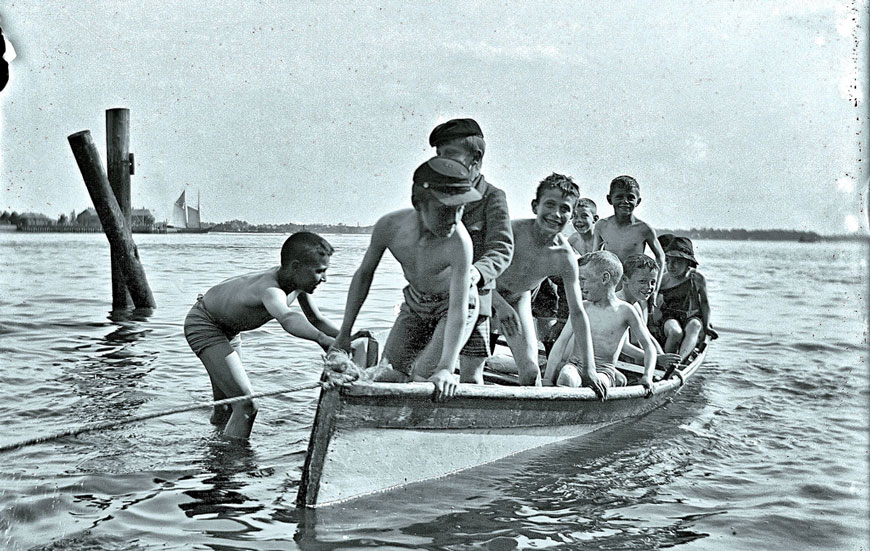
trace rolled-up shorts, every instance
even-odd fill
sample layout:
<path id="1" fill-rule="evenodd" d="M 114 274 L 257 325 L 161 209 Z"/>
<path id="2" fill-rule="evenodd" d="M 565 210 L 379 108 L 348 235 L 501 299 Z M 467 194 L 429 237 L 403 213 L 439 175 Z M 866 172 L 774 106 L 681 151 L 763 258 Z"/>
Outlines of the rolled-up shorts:
<path id="1" fill-rule="evenodd" d="M 435 294 L 421 293 L 407 285 L 403 291 L 405 299 L 385 345 L 383 355 L 387 359 L 395 370 L 410 376 L 414 362 L 432 341 L 443 346 L 444 333 L 449 305 L 449 295 L 445 293 Z M 464 334 L 469 335 L 478 320 L 478 297 L 476 289 L 472 288 L 469 294 L 468 312 L 466 316 Z M 437 353 L 440 358 L 441 350 L 440 346 Z"/>
<path id="2" fill-rule="evenodd" d="M 608 381 L 607 387 L 623 387 L 627 385 L 627 378 L 613 366 L 610 364 L 596 362 L 596 372 L 605 375 Z M 568 359 L 566 365 L 574 365 L 579 371 L 583 365 L 582 361 L 579 357 L 573 356 Z"/>
<path id="3" fill-rule="evenodd" d="M 209 347 L 222 344 L 228 345 L 239 354 L 241 354 L 241 338 L 239 333 L 229 333 L 223 330 L 204 306 L 201 295 L 199 295 L 196 302 L 189 311 L 185 319 L 184 328 L 185 337 L 191 349 L 199 356 L 203 350 Z"/>
<path id="4" fill-rule="evenodd" d="M 479 316 L 476 325 L 472 330 L 471 334 L 460 352 L 461 355 L 480 358 L 488 358 L 490 354 L 490 316 Z"/>

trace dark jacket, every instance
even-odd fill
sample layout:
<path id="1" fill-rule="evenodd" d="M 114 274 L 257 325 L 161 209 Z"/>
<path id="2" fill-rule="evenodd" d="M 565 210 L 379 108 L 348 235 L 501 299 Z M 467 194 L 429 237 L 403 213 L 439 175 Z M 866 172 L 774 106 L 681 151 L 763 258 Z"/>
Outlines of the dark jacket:
<path id="1" fill-rule="evenodd" d="M 489 184 L 481 174 L 475 183 L 475 187 L 483 196 L 480 200 L 466 205 L 462 221 L 470 235 L 473 245 L 473 264 L 481 274 L 481 280 L 477 283 L 480 294 L 480 316 L 491 316 L 491 290 L 495 288 L 495 280 L 508 266 L 512 259 L 514 246 L 512 231 L 505 194 L 501 189 Z"/>

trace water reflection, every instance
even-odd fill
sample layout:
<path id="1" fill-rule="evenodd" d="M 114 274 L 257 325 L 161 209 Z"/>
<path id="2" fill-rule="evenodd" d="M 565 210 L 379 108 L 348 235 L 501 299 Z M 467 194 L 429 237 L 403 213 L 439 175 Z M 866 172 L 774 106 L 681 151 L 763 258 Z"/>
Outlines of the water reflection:
<path id="1" fill-rule="evenodd" d="M 246 520 L 264 509 L 263 503 L 257 499 L 251 499 L 244 491 L 248 484 L 243 478 L 253 476 L 270 476 L 274 470 L 270 468 L 261 470 L 258 465 L 256 454 L 248 442 L 228 439 L 216 432 L 205 441 L 202 446 L 204 453 L 199 463 L 205 475 L 196 489 L 187 490 L 182 493 L 193 499 L 177 505 L 187 517 L 211 521 L 230 521 L 239 527 L 234 530 L 228 529 L 228 523 L 220 522 L 214 525 L 220 529 L 206 527 L 203 531 L 218 539 L 247 540 L 247 535 L 261 530 Z"/>

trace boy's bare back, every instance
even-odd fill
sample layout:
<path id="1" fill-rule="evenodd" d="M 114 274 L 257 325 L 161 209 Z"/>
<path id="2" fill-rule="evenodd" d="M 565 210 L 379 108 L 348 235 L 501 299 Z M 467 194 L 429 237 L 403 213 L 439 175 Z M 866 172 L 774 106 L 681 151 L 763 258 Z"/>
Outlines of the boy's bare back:
<path id="1" fill-rule="evenodd" d="M 557 233 L 552 243 L 542 245 L 533 238 L 534 219 L 512 220 L 512 226 L 514 237 L 514 256 L 510 265 L 498 278 L 498 287 L 513 293 L 520 293 L 534 289 L 547 277 L 564 275 L 566 264 L 575 262 L 573 250 L 562 233 Z"/>
<path id="2" fill-rule="evenodd" d="M 615 215 L 601 220 L 595 225 L 594 235 L 600 245 L 599 247 L 614 253 L 622 261 L 632 254 L 643 254 L 647 244 L 656 240 L 655 233 L 648 224 L 636 218 L 624 225 L 618 222 Z M 656 250 L 651 246 L 651 250 Z"/>

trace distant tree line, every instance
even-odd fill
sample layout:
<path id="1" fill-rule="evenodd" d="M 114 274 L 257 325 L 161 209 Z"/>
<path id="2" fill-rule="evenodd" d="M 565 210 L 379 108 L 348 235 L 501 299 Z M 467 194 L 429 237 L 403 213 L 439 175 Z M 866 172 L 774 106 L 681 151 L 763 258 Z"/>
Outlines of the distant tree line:
<path id="1" fill-rule="evenodd" d="M 301 231 L 309 231 L 317 233 L 358 234 L 366 234 L 371 233 L 373 226 L 348 226 L 342 223 L 336 224 L 299 224 L 295 223 L 275 224 L 251 224 L 245 221 L 239 220 L 231 220 L 231 221 L 219 223 L 212 226 L 210 231 L 215 232 L 265 233 L 293 233 Z"/>

